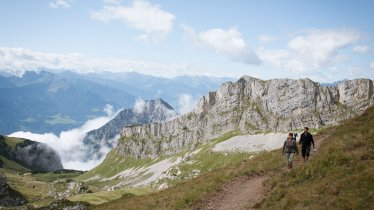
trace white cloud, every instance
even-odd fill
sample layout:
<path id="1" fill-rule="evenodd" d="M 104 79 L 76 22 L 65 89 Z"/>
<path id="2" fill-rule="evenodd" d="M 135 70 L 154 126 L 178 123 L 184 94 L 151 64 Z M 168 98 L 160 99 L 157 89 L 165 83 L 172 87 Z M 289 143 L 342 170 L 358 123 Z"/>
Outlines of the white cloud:
<path id="1" fill-rule="evenodd" d="M 50 2 L 49 4 L 50 8 L 58 9 L 59 8 L 63 8 L 67 9 L 71 7 L 71 2 L 73 1 L 69 0 L 57 0 L 53 2 Z"/>
<path id="2" fill-rule="evenodd" d="M 75 53 L 64 54 L 58 53 L 45 53 L 22 48 L 4 48 L 0 47 L 0 71 L 13 75 L 22 76 L 27 71 L 36 71 L 42 68 L 53 70 L 66 70 L 66 69 L 82 73 L 98 71 L 108 71 L 117 72 L 136 71 L 142 73 L 160 76 L 160 75 L 169 77 L 184 74 L 197 74 L 198 72 L 192 71 L 189 65 L 185 63 L 173 63 L 167 64 L 120 59 L 100 58 L 101 59 L 93 58 L 89 58 L 81 54 Z"/>
<path id="3" fill-rule="evenodd" d="M 139 98 L 138 98 L 135 103 L 134 108 L 133 106 L 133 110 L 135 113 L 139 113 L 138 114 L 143 112 L 145 107 L 145 101 L 143 99 Z"/>
<path id="4" fill-rule="evenodd" d="M 103 21 L 119 20 L 123 22 L 128 26 L 135 29 L 143 31 L 145 33 L 136 38 L 139 40 L 146 41 L 158 42 L 166 37 L 167 34 L 172 30 L 173 24 L 175 17 L 173 14 L 168 12 L 161 9 L 161 6 L 157 5 L 153 5 L 147 1 L 141 0 L 134 0 L 132 4 L 128 7 L 122 6 L 116 1 L 109 1 L 112 3 L 104 5 L 104 8 L 98 11 L 91 11 L 91 18 L 96 20 Z M 118 4 L 113 4 L 115 2 Z"/>
<path id="5" fill-rule="evenodd" d="M 256 54 L 247 44 L 242 37 L 240 32 L 236 28 L 232 28 L 225 30 L 220 28 L 216 28 L 201 32 L 197 33 L 191 28 L 182 24 L 182 27 L 191 40 L 198 44 L 201 44 L 208 47 L 213 50 L 217 53 L 225 56 L 229 58 L 230 60 L 247 64 L 260 64 L 260 61 Z"/>
<path id="6" fill-rule="evenodd" d="M 179 97 L 178 104 L 179 102 L 178 113 L 183 114 L 185 114 L 192 111 L 198 102 L 198 100 L 193 98 L 193 96 L 189 94 L 181 94 Z"/>
<path id="7" fill-rule="evenodd" d="M 368 46 L 367 46 L 358 45 L 354 46 L 352 50 L 353 50 L 353 52 L 359 53 L 363 54 L 368 52 L 369 50 Z"/>
<path id="8" fill-rule="evenodd" d="M 335 30 L 312 30 L 296 36 L 289 40 L 288 44 L 286 49 L 270 49 L 260 48 L 257 52 L 262 60 L 266 61 L 279 68 L 285 68 L 288 70 L 303 72 L 308 71 L 312 71 L 332 64 L 337 59 L 339 59 L 339 50 L 343 49 L 343 48 L 353 44 L 361 37 L 358 31 L 347 29 L 337 29 Z"/>
<path id="9" fill-rule="evenodd" d="M 13 137 L 17 137 L 24 138 L 36 141 L 45 143 L 58 152 L 61 158 L 64 168 L 71 169 L 84 170 L 88 170 L 92 168 L 101 163 L 105 156 L 109 150 L 105 145 L 101 145 L 100 155 L 102 155 L 100 159 L 96 157 L 92 157 L 92 159 L 88 161 L 83 161 L 86 156 L 84 149 L 83 140 L 87 132 L 99 128 L 115 117 L 118 112 L 113 112 L 110 105 L 107 105 L 104 109 L 107 113 L 112 114 L 107 116 L 99 117 L 94 119 L 88 120 L 85 124 L 78 128 L 66 131 L 61 132 L 59 137 L 52 133 L 39 134 L 28 132 L 21 131 L 10 134 L 9 136 Z M 118 139 L 113 139 L 114 141 Z"/>
<path id="10" fill-rule="evenodd" d="M 370 65 L 370 68 L 374 70 L 374 63 L 373 61 Z"/>
<path id="11" fill-rule="evenodd" d="M 268 43 L 276 41 L 278 39 L 274 36 L 266 34 L 263 34 L 258 36 L 258 41 L 259 39 L 260 43 Z"/>

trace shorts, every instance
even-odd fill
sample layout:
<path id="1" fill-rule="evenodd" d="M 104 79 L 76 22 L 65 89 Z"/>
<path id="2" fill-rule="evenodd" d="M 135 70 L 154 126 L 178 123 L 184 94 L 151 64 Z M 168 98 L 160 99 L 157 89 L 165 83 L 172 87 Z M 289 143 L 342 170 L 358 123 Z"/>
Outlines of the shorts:
<path id="1" fill-rule="evenodd" d="M 302 152 L 302 157 L 309 156 L 310 154 L 311 146 L 302 146 L 302 150 L 301 148 Z"/>

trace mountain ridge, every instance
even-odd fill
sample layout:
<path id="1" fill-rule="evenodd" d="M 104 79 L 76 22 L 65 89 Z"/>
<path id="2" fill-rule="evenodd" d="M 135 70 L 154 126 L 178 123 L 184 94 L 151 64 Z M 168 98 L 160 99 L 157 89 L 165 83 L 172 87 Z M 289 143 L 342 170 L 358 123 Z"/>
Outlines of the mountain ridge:
<path id="1" fill-rule="evenodd" d="M 373 92 L 373 81 L 368 79 L 360 79 L 344 81 L 335 87 L 323 87 L 319 84 L 309 79 L 294 80 L 290 79 L 282 79 L 262 80 L 248 76 L 243 76 L 236 83 L 228 82 L 221 85 L 217 91 L 211 92 L 202 98 L 192 112 L 168 122 L 148 124 L 139 126 L 125 127 L 122 132 L 122 136 L 117 148 L 120 154 L 142 159 L 148 157 L 155 158 L 163 154 L 174 154 L 183 150 L 195 148 L 199 144 L 233 130 L 239 130 L 241 134 L 274 131 L 286 131 L 301 129 L 305 126 L 317 128 L 328 125 L 336 125 L 342 120 L 350 118 L 361 113 L 368 107 L 374 103 Z"/>

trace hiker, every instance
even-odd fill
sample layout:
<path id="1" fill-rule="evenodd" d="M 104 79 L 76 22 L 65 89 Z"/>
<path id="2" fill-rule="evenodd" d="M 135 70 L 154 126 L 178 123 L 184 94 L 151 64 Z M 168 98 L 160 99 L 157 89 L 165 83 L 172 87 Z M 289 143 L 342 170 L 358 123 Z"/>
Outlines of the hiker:
<path id="1" fill-rule="evenodd" d="M 308 161 L 310 153 L 311 148 L 311 144 L 313 144 L 313 148 L 315 148 L 315 146 L 312 134 L 308 133 L 309 129 L 308 127 L 304 127 L 304 132 L 300 135 L 300 139 L 299 144 L 303 145 L 302 146 L 301 151 L 302 149 L 302 155 L 304 162 L 307 161 Z"/>
<path id="2" fill-rule="evenodd" d="M 289 169 L 293 168 L 292 167 L 292 159 L 295 153 L 299 154 L 298 148 L 296 142 L 293 138 L 293 133 L 289 133 L 287 139 L 287 141 L 286 139 L 283 146 L 282 155 L 284 155 L 285 153 L 288 164 L 287 167 Z"/>

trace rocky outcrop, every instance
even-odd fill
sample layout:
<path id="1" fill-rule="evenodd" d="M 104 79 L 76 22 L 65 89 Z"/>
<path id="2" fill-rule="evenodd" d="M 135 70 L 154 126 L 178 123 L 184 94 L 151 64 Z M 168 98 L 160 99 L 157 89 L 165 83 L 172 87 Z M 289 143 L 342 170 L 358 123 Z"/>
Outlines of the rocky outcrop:
<path id="1" fill-rule="evenodd" d="M 159 98 L 153 100 L 137 101 L 135 107 L 131 109 L 127 109 L 123 110 L 116 115 L 116 117 L 98 129 L 89 132 L 84 139 L 84 143 L 87 154 L 87 158 L 90 159 L 94 156 L 97 158 L 101 157 L 100 149 L 103 147 L 112 148 L 115 146 L 123 128 L 123 127 L 133 125 L 139 125 L 156 122 L 161 122 L 172 119 L 176 118 L 178 116 L 175 110 L 166 102 Z"/>
<path id="2" fill-rule="evenodd" d="M 54 171 L 58 170 L 63 169 L 62 163 L 60 158 L 56 151 L 55 151 L 44 143 L 37 142 L 25 139 L 21 139 L 21 142 L 13 142 L 11 145 L 7 143 L 15 141 L 7 137 L 0 135 L 0 155 L 25 167 L 33 171 Z"/>
<path id="3" fill-rule="evenodd" d="M 7 183 L 5 177 L 0 174 L 0 207 L 4 207 L 19 206 L 25 205 L 27 202 L 27 200 L 17 191 L 11 188 Z"/>
<path id="4" fill-rule="evenodd" d="M 328 125 L 334 125 L 345 119 L 358 115 L 374 103 L 373 92 L 373 80 L 361 79 L 345 81 L 334 87 L 324 87 L 309 79 L 301 79 L 297 80 L 285 79 L 261 80 L 248 76 L 244 76 L 234 83 L 230 82 L 224 83 L 218 90 L 203 97 L 192 112 L 170 121 L 161 123 L 155 123 L 138 126 L 125 127 L 122 132 L 122 136 L 117 148 L 118 154 L 127 155 L 137 158 L 156 157 L 162 154 L 171 154 L 195 147 L 229 131 L 238 130 L 243 134 L 257 133 L 270 131 L 277 132 L 285 132 L 303 128 L 305 126 L 316 128 Z"/>

